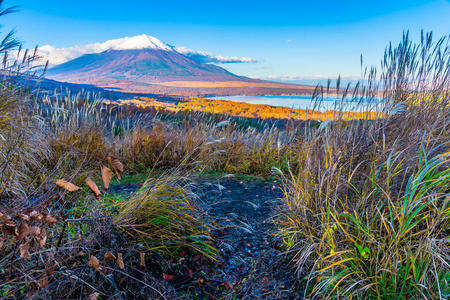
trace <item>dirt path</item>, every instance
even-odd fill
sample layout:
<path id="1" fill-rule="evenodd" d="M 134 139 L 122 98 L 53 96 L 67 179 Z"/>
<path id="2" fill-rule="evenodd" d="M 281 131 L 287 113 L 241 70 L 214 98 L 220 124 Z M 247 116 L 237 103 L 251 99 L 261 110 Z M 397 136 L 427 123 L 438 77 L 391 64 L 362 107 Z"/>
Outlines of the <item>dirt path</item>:
<path id="1" fill-rule="evenodd" d="M 270 220 L 274 213 L 273 208 L 278 205 L 280 196 L 279 181 L 238 180 L 232 177 L 213 181 L 199 181 L 202 192 L 200 197 L 210 217 L 219 224 L 220 229 L 214 232 L 216 239 L 216 245 L 220 251 L 219 260 L 210 274 L 204 274 L 205 279 L 208 283 L 204 290 L 205 296 L 209 295 L 213 299 L 221 298 L 238 299 L 302 299 L 290 261 L 277 246 L 273 239 L 274 224 Z"/>
<path id="2" fill-rule="evenodd" d="M 207 179 L 200 177 L 195 180 L 198 188 L 196 193 L 199 197 L 199 206 L 205 211 L 206 219 L 213 223 L 214 231 L 215 245 L 219 250 L 218 262 L 206 263 L 197 257 L 189 258 L 185 268 L 181 268 L 175 277 L 167 283 L 174 287 L 179 295 L 192 299 L 304 299 L 294 273 L 291 262 L 273 238 L 274 224 L 271 219 L 275 212 L 274 208 L 280 203 L 281 192 L 280 187 L 280 181 L 242 180 L 231 177 L 215 179 Z M 122 184 L 112 187 L 119 193 L 128 194 L 137 190 L 140 186 L 136 184 Z M 187 274 L 188 267 L 193 270 L 194 274 Z"/>

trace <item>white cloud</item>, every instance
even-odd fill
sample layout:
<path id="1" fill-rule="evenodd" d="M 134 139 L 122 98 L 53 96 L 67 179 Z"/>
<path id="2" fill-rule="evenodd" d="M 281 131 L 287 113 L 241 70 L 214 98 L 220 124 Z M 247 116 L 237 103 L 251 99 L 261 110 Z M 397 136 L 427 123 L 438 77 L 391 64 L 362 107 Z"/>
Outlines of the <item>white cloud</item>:
<path id="1" fill-rule="evenodd" d="M 99 53 L 112 49 L 118 50 L 131 49 L 140 49 L 149 48 L 158 49 L 166 51 L 176 51 L 183 55 L 204 63 L 252 63 L 257 61 L 247 57 L 238 57 L 218 56 L 207 52 L 188 49 L 184 47 L 175 47 L 168 45 L 153 37 L 145 35 L 141 35 L 139 36 L 121 38 L 107 41 L 103 43 L 97 43 L 85 45 L 78 45 L 73 47 L 63 48 L 59 48 L 49 45 L 42 46 L 38 48 L 38 54 L 44 62 L 48 60 L 50 66 L 58 65 L 86 54 Z"/>
<path id="2" fill-rule="evenodd" d="M 253 59 L 247 57 L 234 57 L 215 55 L 211 53 L 203 51 L 197 51 L 185 48 L 186 47 L 175 47 L 174 49 L 179 53 L 198 61 L 205 63 L 254 63 L 258 61 Z"/>

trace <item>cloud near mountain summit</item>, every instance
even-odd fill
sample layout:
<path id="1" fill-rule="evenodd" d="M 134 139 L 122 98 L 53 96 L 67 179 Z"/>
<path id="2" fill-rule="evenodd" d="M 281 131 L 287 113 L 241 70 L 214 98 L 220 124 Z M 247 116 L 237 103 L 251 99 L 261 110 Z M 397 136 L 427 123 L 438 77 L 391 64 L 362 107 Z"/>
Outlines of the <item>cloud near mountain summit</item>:
<path id="1" fill-rule="evenodd" d="M 176 47 L 175 50 L 180 53 L 195 60 L 205 63 L 254 63 L 258 61 L 247 57 L 241 57 L 243 58 L 236 57 L 222 56 L 214 55 L 210 53 L 203 51 L 197 51 L 185 48 L 186 47 Z"/>
<path id="2" fill-rule="evenodd" d="M 121 38 L 107 41 L 103 43 L 97 43 L 64 48 L 59 48 L 49 45 L 45 45 L 38 48 L 38 53 L 44 61 L 48 60 L 50 66 L 58 65 L 87 54 L 100 53 L 109 50 L 116 50 L 139 49 L 152 48 L 167 51 L 175 51 L 192 59 L 205 63 L 253 63 L 258 61 L 247 57 L 234 57 L 214 55 L 211 53 L 203 51 L 197 51 L 182 47 L 175 47 L 168 45 L 153 37 L 145 35 L 141 35 L 139 36 Z"/>

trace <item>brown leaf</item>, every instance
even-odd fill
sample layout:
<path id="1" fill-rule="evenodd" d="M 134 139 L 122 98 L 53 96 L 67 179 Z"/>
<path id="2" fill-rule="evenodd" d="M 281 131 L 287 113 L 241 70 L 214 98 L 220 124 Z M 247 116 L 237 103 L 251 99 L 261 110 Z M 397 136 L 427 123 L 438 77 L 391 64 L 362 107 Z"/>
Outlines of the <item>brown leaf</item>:
<path id="1" fill-rule="evenodd" d="M 229 282 L 225 281 L 221 283 L 220 286 L 224 286 L 226 290 L 230 290 L 234 288 L 233 287 Z"/>
<path id="2" fill-rule="evenodd" d="M 53 275 L 54 271 L 54 267 L 49 267 L 49 268 L 45 270 L 46 275 L 50 276 Z"/>
<path id="3" fill-rule="evenodd" d="M 37 291 L 38 290 L 29 290 L 26 295 L 27 298 L 31 298 Z M 33 283 L 30 285 L 33 286 Z"/>
<path id="4" fill-rule="evenodd" d="M 145 267 L 145 252 L 141 252 L 140 255 L 140 265 L 141 267 Z"/>
<path id="5" fill-rule="evenodd" d="M 0 237 L 0 251 L 4 250 L 3 249 L 3 247 L 5 239 L 2 237 Z"/>
<path id="6" fill-rule="evenodd" d="M 86 178 L 86 183 L 93 193 L 97 200 L 100 200 L 100 197 L 101 193 L 98 187 L 93 180 L 89 177 Z"/>
<path id="7" fill-rule="evenodd" d="M 29 234 L 29 228 L 27 222 L 23 221 L 22 221 L 19 226 L 19 233 L 16 237 L 17 240 L 23 239 L 25 237 Z"/>
<path id="8" fill-rule="evenodd" d="M 6 221 L 11 219 L 12 218 L 8 215 L 0 211 L 0 220 L 2 221 Z"/>
<path id="9" fill-rule="evenodd" d="M 56 185 L 65 189 L 71 192 L 74 191 L 80 190 L 81 188 L 63 179 L 59 179 L 56 181 Z"/>
<path id="10" fill-rule="evenodd" d="M 107 253 L 106 251 L 104 258 L 109 261 L 113 261 L 117 259 L 116 258 L 113 253 L 108 251 Z"/>
<path id="11" fill-rule="evenodd" d="M 47 225 L 51 228 L 53 228 L 55 223 L 57 223 L 57 220 L 49 215 L 45 215 L 43 219 L 43 221 L 47 223 Z"/>
<path id="12" fill-rule="evenodd" d="M 93 267 L 95 270 L 99 270 L 100 264 L 99 266 L 99 261 L 96 257 L 91 255 L 90 258 L 89 265 Z"/>
<path id="13" fill-rule="evenodd" d="M 91 294 L 87 297 L 87 300 L 97 300 L 100 294 L 97 292 L 95 292 Z"/>
<path id="14" fill-rule="evenodd" d="M 39 242 L 41 248 L 43 248 L 46 242 L 47 238 L 47 234 L 45 228 L 41 227 L 43 228 L 40 228 L 40 235 L 38 236 L 36 236 L 36 238 Z"/>
<path id="15" fill-rule="evenodd" d="M 1 230 L 4 235 L 17 235 L 16 230 L 16 226 L 15 222 L 8 220 L 9 221 L 5 221 L 1 226 Z"/>
<path id="16" fill-rule="evenodd" d="M 105 189 L 108 189 L 109 187 L 109 185 L 113 175 L 113 173 L 108 167 L 101 165 L 102 180 L 103 180 L 104 185 Z"/>
<path id="17" fill-rule="evenodd" d="M 41 234 L 41 228 L 39 227 L 30 227 L 28 228 L 29 234 L 30 234 L 34 236 L 35 237 Z"/>
<path id="18" fill-rule="evenodd" d="M 36 219 L 41 220 L 43 217 L 43 215 L 36 211 L 32 211 L 29 215 L 31 219 Z"/>
<path id="19" fill-rule="evenodd" d="M 117 262 L 119 266 L 119 268 L 123 270 L 124 269 L 124 265 L 122 253 L 118 253 Z"/>
<path id="20" fill-rule="evenodd" d="M 44 275 L 44 278 L 43 276 L 39 282 L 40 288 L 42 289 L 48 287 L 49 282 L 48 281 L 46 277 Z"/>
<path id="21" fill-rule="evenodd" d="M 29 251 L 29 241 L 26 241 L 25 243 L 19 246 L 20 256 L 21 258 L 25 260 L 29 260 L 31 259 Z"/>
<path id="22" fill-rule="evenodd" d="M 124 167 L 123 166 L 123 165 L 118 159 L 113 156 L 109 157 L 108 156 L 108 160 L 115 170 L 120 171 L 118 172 L 123 172 Z"/>
<path id="23" fill-rule="evenodd" d="M 20 214 L 20 216 L 23 220 L 28 221 L 30 220 L 30 216 L 26 214 Z"/>

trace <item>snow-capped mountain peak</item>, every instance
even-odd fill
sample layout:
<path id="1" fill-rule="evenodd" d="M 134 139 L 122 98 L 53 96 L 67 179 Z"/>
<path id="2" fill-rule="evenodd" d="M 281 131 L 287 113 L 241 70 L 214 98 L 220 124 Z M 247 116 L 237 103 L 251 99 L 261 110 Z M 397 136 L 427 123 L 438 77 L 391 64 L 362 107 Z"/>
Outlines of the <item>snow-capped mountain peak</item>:
<path id="1" fill-rule="evenodd" d="M 153 49 L 157 49 L 167 51 L 172 51 L 172 47 L 167 45 L 158 39 L 154 37 L 143 34 L 138 36 L 131 37 L 127 37 L 119 39 L 109 41 L 106 43 L 111 43 L 110 49 L 115 50 L 124 50 L 145 49 L 149 48 Z"/>
<path id="2" fill-rule="evenodd" d="M 198 61 L 206 63 L 249 63 L 257 61 L 247 57 L 240 57 L 218 56 L 208 52 L 191 50 L 184 47 L 176 47 L 169 45 L 154 37 L 144 34 L 136 36 L 127 37 L 110 40 L 102 43 L 96 43 L 84 45 L 77 45 L 72 47 L 60 48 L 50 45 L 45 45 L 38 48 L 38 53 L 44 63 L 48 59 L 50 67 L 51 66 L 59 65 L 87 54 L 99 53 L 111 50 L 158 50 L 168 52 L 175 52 Z"/>

